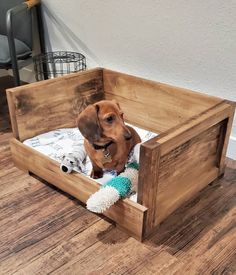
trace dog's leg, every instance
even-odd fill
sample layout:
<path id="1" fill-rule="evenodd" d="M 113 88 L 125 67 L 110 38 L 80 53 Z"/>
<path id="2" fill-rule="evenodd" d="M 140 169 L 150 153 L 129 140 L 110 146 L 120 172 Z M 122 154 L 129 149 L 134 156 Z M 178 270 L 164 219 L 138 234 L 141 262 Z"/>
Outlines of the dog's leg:
<path id="1" fill-rule="evenodd" d="M 90 177 L 94 179 L 102 178 L 103 176 L 103 170 L 99 167 L 93 164 L 93 167 Z"/>

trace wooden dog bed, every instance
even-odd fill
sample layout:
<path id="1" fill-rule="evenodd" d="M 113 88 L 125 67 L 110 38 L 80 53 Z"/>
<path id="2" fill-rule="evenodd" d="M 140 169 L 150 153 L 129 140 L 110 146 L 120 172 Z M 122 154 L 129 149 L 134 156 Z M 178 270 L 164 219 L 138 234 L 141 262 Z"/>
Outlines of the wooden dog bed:
<path id="1" fill-rule="evenodd" d="M 225 156 L 233 119 L 234 105 L 229 101 L 184 89 L 104 69 L 98 68 L 57 78 L 14 88 L 7 90 L 7 95 L 14 137 L 10 142 L 14 163 L 20 168 L 35 174 L 85 203 L 91 194 L 98 190 L 100 184 L 78 173 L 66 174 L 60 172 L 58 163 L 46 156 L 23 144 L 24 140 L 49 131 L 60 128 L 75 127 L 75 119 L 78 113 L 88 104 L 104 99 L 114 99 L 118 101 L 125 114 L 126 121 L 132 124 L 159 134 L 141 145 L 139 178 L 137 203 L 127 199 L 121 200 L 103 214 L 117 223 L 117 225 L 136 238 L 142 240 L 154 231 L 162 221 L 183 203 L 191 198 L 200 190 L 217 178 L 223 175 L 225 167 Z"/>

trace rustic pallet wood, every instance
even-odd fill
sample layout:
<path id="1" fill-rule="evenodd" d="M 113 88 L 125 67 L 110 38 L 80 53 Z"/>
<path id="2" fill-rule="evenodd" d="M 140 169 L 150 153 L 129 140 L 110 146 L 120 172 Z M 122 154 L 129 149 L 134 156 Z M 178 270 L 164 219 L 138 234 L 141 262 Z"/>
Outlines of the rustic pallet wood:
<path id="1" fill-rule="evenodd" d="M 35 135 L 47 132 L 53 129 L 75 127 L 76 123 L 75 120 L 78 113 L 87 105 L 103 99 L 104 94 L 103 91 L 102 71 L 97 69 L 87 72 L 83 72 L 78 76 L 77 74 L 73 74 L 60 78 L 48 80 L 46 82 L 39 82 L 14 88 L 15 89 L 8 89 L 7 94 L 13 132 L 15 137 L 22 141 Z"/>
<path id="2" fill-rule="evenodd" d="M 176 127 L 168 133 L 160 134 L 158 137 L 143 144 L 141 152 L 141 168 L 139 182 L 138 202 L 148 208 L 145 229 L 147 235 L 184 202 L 188 200 L 196 193 L 223 173 L 221 160 L 225 154 L 223 150 L 223 145 L 225 134 L 228 128 L 226 121 L 229 117 L 232 118 L 233 114 L 232 106 L 222 102 L 214 107 L 196 117 L 194 117 L 178 128 Z M 145 177 L 145 171 L 149 174 Z"/>
<path id="3" fill-rule="evenodd" d="M 141 127 L 145 127 L 153 131 L 158 133 L 166 131 L 173 127 L 202 112 L 222 101 L 222 99 L 195 92 L 185 89 L 141 78 L 104 69 L 103 75 L 105 98 L 110 99 L 116 99 L 122 107 L 127 120 Z"/>
<path id="4" fill-rule="evenodd" d="M 42 178 L 65 192 L 66 192 L 73 196 L 85 204 L 89 197 L 99 189 L 99 184 L 91 179 L 78 173 L 67 174 L 63 173 L 58 170 L 58 163 L 55 161 L 27 146 L 14 138 L 10 142 L 13 159 L 14 163 L 20 168 L 25 171 L 28 171 Z M 139 239 L 142 234 L 143 226 L 143 222 L 145 218 L 146 207 L 138 204 L 128 199 L 121 200 L 108 210 L 104 212 L 104 215 L 114 221 L 127 231 L 131 235 L 138 239 Z"/>
<path id="5" fill-rule="evenodd" d="M 11 144 L 13 159 L 16 165 L 39 176 L 85 203 L 87 198 L 99 188 L 97 183 L 82 175 L 78 174 L 65 175 L 60 173 L 58 163 L 22 144 L 23 140 L 53 129 L 67 127 L 74 127 L 77 113 L 83 109 L 86 105 L 102 99 L 116 99 L 125 113 L 125 120 L 143 128 L 159 133 L 159 136 L 148 141 L 141 145 L 140 166 L 138 189 L 138 203 L 131 202 L 129 199 L 121 200 L 104 214 L 114 221 L 122 228 L 137 239 L 141 240 L 156 230 L 160 223 L 182 204 L 193 197 L 194 195 L 208 184 L 224 173 L 226 150 L 231 129 L 235 106 L 230 102 L 222 99 L 180 88 L 100 68 L 11 89 L 7 93 L 14 136 Z"/>

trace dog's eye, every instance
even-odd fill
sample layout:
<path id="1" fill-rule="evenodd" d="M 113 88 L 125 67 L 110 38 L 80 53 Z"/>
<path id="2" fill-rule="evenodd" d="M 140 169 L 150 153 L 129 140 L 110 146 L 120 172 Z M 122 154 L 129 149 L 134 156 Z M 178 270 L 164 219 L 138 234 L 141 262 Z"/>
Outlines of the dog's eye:
<path id="1" fill-rule="evenodd" d="M 73 161 L 70 161 L 70 164 L 73 164 Z"/>
<path id="2" fill-rule="evenodd" d="M 112 124 L 114 120 L 114 117 L 112 116 L 110 116 L 106 118 L 107 123 Z"/>

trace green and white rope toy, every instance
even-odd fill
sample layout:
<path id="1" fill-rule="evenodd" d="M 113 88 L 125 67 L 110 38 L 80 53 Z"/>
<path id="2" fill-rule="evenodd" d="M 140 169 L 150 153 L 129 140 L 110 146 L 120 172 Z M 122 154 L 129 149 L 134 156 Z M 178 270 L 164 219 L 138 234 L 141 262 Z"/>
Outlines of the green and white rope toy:
<path id="1" fill-rule="evenodd" d="M 133 162 L 128 164 L 124 172 L 120 174 L 117 177 L 113 178 L 106 183 L 95 193 L 91 195 L 87 202 L 87 209 L 93 212 L 98 213 L 102 213 L 110 207 L 121 198 L 124 198 L 130 194 L 132 190 L 132 186 L 137 185 L 138 179 L 138 173 L 139 165 L 135 162 Z"/>

